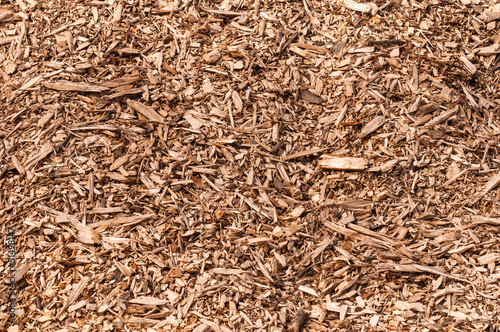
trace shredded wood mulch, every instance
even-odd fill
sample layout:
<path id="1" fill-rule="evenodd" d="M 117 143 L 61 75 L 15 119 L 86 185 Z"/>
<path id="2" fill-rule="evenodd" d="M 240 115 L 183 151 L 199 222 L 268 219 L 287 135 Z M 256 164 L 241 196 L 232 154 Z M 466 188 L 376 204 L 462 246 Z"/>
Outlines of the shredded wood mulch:
<path id="1" fill-rule="evenodd" d="M 55 331 L 353 331 L 494 331 L 499 325 L 500 233 L 500 124 L 499 120 L 500 6 L 486 0 L 292 1 L 267 0 L 179 1 L 55 1 L 18 0 L 1 2 L 0 15 L 0 230 L 2 237 L 0 268 L 0 329 Z M 9 228 L 16 231 L 17 324 L 9 323 Z"/>

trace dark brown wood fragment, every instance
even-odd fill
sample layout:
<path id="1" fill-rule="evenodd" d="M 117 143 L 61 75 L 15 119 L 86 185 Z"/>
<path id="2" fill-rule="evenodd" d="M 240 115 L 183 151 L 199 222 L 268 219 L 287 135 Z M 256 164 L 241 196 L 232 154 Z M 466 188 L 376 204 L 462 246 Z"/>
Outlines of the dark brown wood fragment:
<path id="1" fill-rule="evenodd" d="M 306 315 L 303 309 L 299 309 L 296 313 L 291 327 L 290 330 L 292 332 L 299 332 L 306 319 Z"/>
<path id="2" fill-rule="evenodd" d="M 299 98 L 304 101 L 308 103 L 316 104 L 320 104 L 324 103 L 324 100 L 319 96 L 313 93 L 308 90 L 300 90 L 299 93 Z"/>

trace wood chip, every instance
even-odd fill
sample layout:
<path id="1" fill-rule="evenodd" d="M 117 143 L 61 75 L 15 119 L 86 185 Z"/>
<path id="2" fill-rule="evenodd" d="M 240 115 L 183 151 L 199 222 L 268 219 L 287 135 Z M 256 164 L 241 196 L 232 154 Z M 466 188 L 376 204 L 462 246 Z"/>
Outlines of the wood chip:
<path id="1" fill-rule="evenodd" d="M 356 11 L 367 13 L 369 13 L 372 9 L 370 5 L 365 3 L 359 3 L 352 0 L 344 0 L 343 3 L 346 8 Z"/>
<path id="2" fill-rule="evenodd" d="M 383 116 L 377 116 L 363 127 L 359 135 L 360 138 L 363 138 L 369 135 L 374 132 L 379 128 L 385 123 L 385 117 Z"/>
<path id="3" fill-rule="evenodd" d="M 320 148 L 316 149 L 313 149 L 305 151 L 298 152 L 290 155 L 283 158 L 285 161 L 303 157 L 318 153 L 323 151 L 327 149 L 325 148 Z"/>
<path id="4" fill-rule="evenodd" d="M 300 90 L 299 94 L 299 98 L 304 101 L 309 103 L 316 104 L 320 104 L 324 103 L 324 101 L 321 97 L 314 94 L 307 90 Z"/>
<path id="5" fill-rule="evenodd" d="M 44 83 L 45 88 L 61 91 L 69 91 L 90 92 L 101 92 L 109 90 L 108 87 L 82 82 L 60 81 L 56 82 L 50 82 Z"/>
<path id="6" fill-rule="evenodd" d="M 493 189 L 500 184 L 500 172 L 491 177 L 484 187 L 484 189 L 476 195 L 476 197 L 472 200 L 472 204 L 474 204 L 478 201 L 489 192 Z"/>
<path id="7" fill-rule="evenodd" d="M 56 316 L 56 318 L 62 315 L 64 312 L 69 306 L 71 304 L 77 299 L 87 286 L 90 281 L 90 277 L 83 277 L 79 282 L 79 283 L 73 286 L 73 289 L 67 300 L 59 311 Z"/>
<path id="8" fill-rule="evenodd" d="M 440 115 L 434 118 L 425 124 L 425 126 L 429 127 L 434 126 L 441 123 L 441 122 L 445 121 L 458 111 L 458 106 L 450 110 L 442 112 Z"/>
<path id="9" fill-rule="evenodd" d="M 497 20 L 500 20 L 500 11 L 498 11 L 484 10 L 478 17 L 478 18 L 486 23 Z"/>
<path id="10" fill-rule="evenodd" d="M 162 300 L 154 297 L 146 296 L 142 296 L 129 300 L 129 303 L 144 305 L 155 305 L 153 306 L 163 305 L 169 303 L 169 301 L 167 300 Z"/>
<path id="11" fill-rule="evenodd" d="M 128 99 L 130 100 L 127 100 L 127 105 L 128 105 L 133 109 L 151 121 L 158 122 L 164 122 L 164 118 L 160 115 L 153 109 L 152 108 L 141 103 L 137 101 Z"/>
<path id="12" fill-rule="evenodd" d="M 324 169 L 345 170 L 362 170 L 366 169 L 367 165 L 367 159 L 360 157 L 355 157 L 339 156 L 327 154 L 328 155 L 322 155 L 319 162 L 319 166 Z"/>

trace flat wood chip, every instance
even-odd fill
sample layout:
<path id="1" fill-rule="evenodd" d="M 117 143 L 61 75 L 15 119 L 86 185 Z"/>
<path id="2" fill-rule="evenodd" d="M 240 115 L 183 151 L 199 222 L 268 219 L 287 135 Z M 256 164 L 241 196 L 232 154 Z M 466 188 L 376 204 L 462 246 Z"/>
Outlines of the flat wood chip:
<path id="1" fill-rule="evenodd" d="M 366 169 L 367 165 L 367 161 L 365 158 L 357 157 L 338 156 L 334 155 L 326 154 L 328 155 L 322 155 L 319 162 L 319 166 L 324 169 L 345 170 L 362 170 Z"/>
<path id="2" fill-rule="evenodd" d="M 159 122 L 164 122 L 164 118 L 153 109 L 152 108 L 134 100 L 127 100 L 127 105 L 128 105 L 133 109 L 148 119 L 152 121 Z"/>
<path id="3" fill-rule="evenodd" d="M 56 82 L 50 82 L 44 83 L 45 88 L 61 91 L 69 91 L 90 92 L 101 92 L 109 90 L 109 88 L 105 86 L 101 86 L 93 84 L 82 82 L 60 81 Z"/>

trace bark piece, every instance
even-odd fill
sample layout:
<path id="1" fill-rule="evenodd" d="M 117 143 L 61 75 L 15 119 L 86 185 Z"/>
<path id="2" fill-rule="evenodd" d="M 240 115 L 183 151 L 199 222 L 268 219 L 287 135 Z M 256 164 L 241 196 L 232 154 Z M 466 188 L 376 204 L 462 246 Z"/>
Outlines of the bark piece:
<path id="1" fill-rule="evenodd" d="M 305 312 L 301 309 L 299 309 L 296 313 L 291 328 L 291 332 L 298 332 L 302 329 L 301 328 L 305 321 L 306 317 L 306 316 Z"/>
<path id="2" fill-rule="evenodd" d="M 118 50 L 117 49 L 117 53 L 122 57 L 132 56 L 136 56 L 140 54 L 140 50 L 131 48 L 123 48 Z"/>
<path id="3" fill-rule="evenodd" d="M 304 101 L 308 103 L 316 104 L 320 104 L 324 103 L 324 100 L 319 96 L 313 93 L 308 90 L 300 90 L 299 94 L 299 98 Z"/>
<path id="4" fill-rule="evenodd" d="M 221 55 L 220 51 L 217 49 L 215 49 L 208 53 L 203 56 L 203 60 L 208 63 L 211 64 L 215 63 L 220 60 L 222 56 Z"/>

